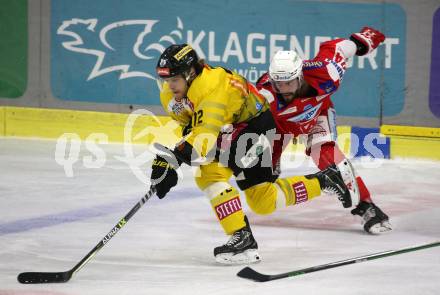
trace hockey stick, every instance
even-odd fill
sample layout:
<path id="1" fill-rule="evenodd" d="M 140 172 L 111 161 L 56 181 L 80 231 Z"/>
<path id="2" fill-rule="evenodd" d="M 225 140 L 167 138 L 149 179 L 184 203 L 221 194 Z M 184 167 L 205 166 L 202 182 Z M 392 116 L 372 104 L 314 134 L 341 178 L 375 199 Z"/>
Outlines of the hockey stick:
<path id="1" fill-rule="evenodd" d="M 263 282 L 296 276 L 327 269 L 333 268 L 350 264 L 358 263 L 367 261 L 386 257 L 405 253 L 429 248 L 433 247 L 440 246 L 440 241 L 431 243 L 395 250 L 386 251 L 344 260 L 321 265 L 311 267 L 289 272 L 278 274 L 271 275 L 265 274 L 260 273 L 249 267 L 246 267 L 237 273 L 237 276 L 247 279 L 253 280 L 257 282 Z"/>
<path id="2" fill-rule="evenodd" d="M 79 271 L 86 263 L 94 257 L 101 248 L 105 246 L 110 239 L 114 237 L 117 233 L 128 221 L 132 217 L 152 196 L 156 191 L 154 187 L 146 193 L 146 194 L 111 230 L 80 262 L 71 269 L 67 271 L 63 272 L 28 272 L 20 273 L 17 278 L 18 281 L 23 284 L 55 283 L 63 283 L 69 281 L 75 273 Z"/>

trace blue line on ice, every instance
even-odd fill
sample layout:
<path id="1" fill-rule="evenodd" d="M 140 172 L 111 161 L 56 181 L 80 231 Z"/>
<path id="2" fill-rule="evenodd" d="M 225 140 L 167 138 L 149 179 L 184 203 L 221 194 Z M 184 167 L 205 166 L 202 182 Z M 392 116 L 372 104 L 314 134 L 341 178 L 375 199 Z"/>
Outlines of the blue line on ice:
<path id="1" fill-rule="evenodd" d="M 117 212 L 121 214 L 120 218 L 122 218 L 141 197 L 125 200 L 120 202 L 84 208 L 53 214 L 30 218 L 26 218 L 10 222 L 0 224 L 0 236 L 53 226 L 65 223 L 69 223 L 107 215 Z M 201 192 L 194 188 L 185 188 L 181 189 L 176 189 L 168 194 L 164 200 L 156 203 L 157 204 L 162 204 L 168 201 L 191 197 L 200 197 Z M 197 191 L 197 195 L 193 193 Z M 115 223 L 119 220 L 115 219 Z"/>
<path id="2" fill-rule="evenodd" d="M 92 218 L 106 215 L 117 212 L 121 212 L 122 208 L 126 208 L 129 201 L 125 200 L 124 202 L 112 203 L 113 204 L 101 205 L 92 207 L 73 210 L 60 213 L 31 218 L 28 218 L 6 223 L 0 224 L 0 236 L 3 235 L 22 232 L 36 229 L 58 225 L 64 223 L 68 223 Z"/>

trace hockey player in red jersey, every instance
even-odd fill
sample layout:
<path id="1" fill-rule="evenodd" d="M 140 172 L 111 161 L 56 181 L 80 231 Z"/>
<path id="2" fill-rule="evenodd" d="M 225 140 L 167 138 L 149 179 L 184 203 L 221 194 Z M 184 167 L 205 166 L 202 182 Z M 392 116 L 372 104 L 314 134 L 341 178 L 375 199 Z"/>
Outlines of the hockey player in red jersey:
<path id="1" fill-rule="evenodd" d="M 347 60 L 355 55 L 361 56 L 368 54 L 378 47 L 386 39 L 382 33 L 372 28 L 364 27 L 361 32 L 352 34 L 349 39 L 338 39 L 322 43 L 316 57 L 310 60 L 302 60 L 295 51 L 279 51 L 274 55 L 269 68 L 269 72 L 260 77 L 256 85 L 260 93 L 264 95 L 268 101 L 277 126 L 277 132 L 283 135 L 282 139 L 275 142 L 274 151 L 274 159 L 279 160 L 286 140 L 282 140 L 288 135 L 303 140 L 306 146 L 306 154 L 312 157 L 313 161 L 321 170 L 333 164 L 337 164 L 347 185 L 352 191 L 352 195 L 359 195 L 360 202 L 350 213 L 363 217 L 364 231 L 374 234 L 378 234 L 392 230 L 388 216 L 372 202 L 370 194 L 361 177 L 353 174 L 354 169 L 347 169 L 351 164 L 341 151 L 336 143 L 336 134 L 335 111 L 331 99 L 331 95 L 336 92 L 341 82 L 346 69 Z"/>

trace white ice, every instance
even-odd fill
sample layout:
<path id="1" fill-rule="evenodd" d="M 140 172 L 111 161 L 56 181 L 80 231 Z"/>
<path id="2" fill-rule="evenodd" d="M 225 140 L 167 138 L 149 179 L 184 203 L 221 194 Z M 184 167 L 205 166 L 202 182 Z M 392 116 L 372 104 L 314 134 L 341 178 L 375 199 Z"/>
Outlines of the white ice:
<path id="1" fill-rule="evenodd" d="M 163 200 L 153 197 L 104 248 L 66 284 L 21 285 L 16 280 L 18 273 L 28 271 L 65 271 L 70 269 L 87 254 L 134 205 L 147 190 L 147 186 L 138 179 L 129 165 L 116 159 L 115 155 L 124 156 L 124 151 L 121 145 L 99 145 L 107 161 L 99 163 L 83 142 L 78 160 L 73 165 L 73 177 L 67 177 L 64 168 L 55 161 L 55 141 L 6 138 L 0 138 L 0 295 L 25 295 L 34 294 L 67 295 L 104 294 L 108 295 L 167 294 L 302 294 L 367 295 L 440 294 L 440 247 L 422 250 L 265 283 L 257 283 L 239 278 L 235 275 L 243 266 L 219 266 L 214 261 L 212 252 L 214 247 L 224 243 L 227 239 L 216 220 L 208 201 L 196 187 L 190 169 L 186 168 L 178 186 Z M 394 231 L 386 235 L 372 236 L 363 232 L 359 221 L 332 196 L 323 196 L 301 205 L 284 209 L 269 216 L 259 216 L 250 212 L 243 197 L 242 202 L 251 222 L 253 231 L 259 245 L 262 262 L 251 267 L 265 273 L 279 273 L 379 252 L 428 243 L 440 240 L 440 163 L 420 160 L 389 160 L 381 162 L 355 162 L 355 166 L 369 187 L 375 202 L 390 216 Z M 289 159 L 284 159 L 284 174 L 303 174 L 312 171 L 308 162 L 303 163 L 306 167 L 289 168 Z M 140 154 L 145 147 L 135 146 L 135 153 Z M 94 163 L 102 168 L 88 168 Z M 141 170 L 149 166 L 146 162 Z"/>

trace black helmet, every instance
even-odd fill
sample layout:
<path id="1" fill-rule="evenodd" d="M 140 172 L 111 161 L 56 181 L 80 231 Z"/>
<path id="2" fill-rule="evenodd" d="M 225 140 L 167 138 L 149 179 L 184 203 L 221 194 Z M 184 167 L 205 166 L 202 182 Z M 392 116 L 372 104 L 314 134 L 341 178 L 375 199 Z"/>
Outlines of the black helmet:
<path id="1" fill-rule="evenodd" d="M 181 74 L 187 79 L 189 78 L 189 72 L 192 66 L 193 67 L 197 68 L 199 58 L 197 54 L 194 49 L 190 46 L 186 44 L 182 44 L 178 45 L 172 45 L 165 49 L 165 50 L 161 55 L 157 64 L 156 71 L 158 75 L 162 78 L 172 77 Z"/>

